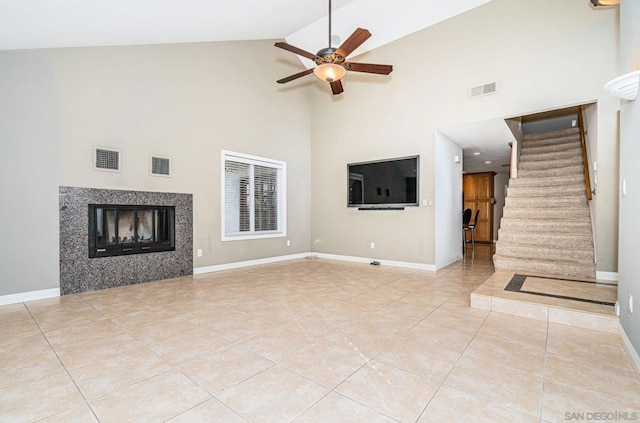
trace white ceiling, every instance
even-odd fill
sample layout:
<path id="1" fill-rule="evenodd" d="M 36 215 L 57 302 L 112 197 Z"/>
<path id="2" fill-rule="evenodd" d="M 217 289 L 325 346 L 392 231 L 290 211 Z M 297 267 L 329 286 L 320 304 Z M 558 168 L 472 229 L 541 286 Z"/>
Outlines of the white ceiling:
<path id="1" fill-rule="evenodd" d="M 503 118 L 466 124 L 439 130 L 463 149 L 463 168 L 466 173 L 493 171 L 499 173 L 507 173 L 509 168 L 503 165 L 509 165 L 510 149 L 509 143 L 516 139 Z M 481 153 L 476 156 L 472 153 Z M 492 162 L 487 164 L 486 160 Z"/>
<path id="2" fill-rule="evenodd" d="M 327 28 L 328 0 L 54 0 L 0 0 L 0 50 L 65 47 L 121 45 L 237 40 L 286 39 L 290 42 L 299 41 L 299 47 L 314 52 L 326 46 L 328 37 Z M 486 3 L 492 0 L 394 0 L 333 0 L 333 33 L 343 40 L 359 26 L 370 29 L 374 36 L 368 42 L 369 48 L 375 48 L 433 24 Z"/>
<path id="3" fill-rule="evenodd" d="M 437 0 L 354 0 L 340 9 L 335 7 L 332 16 L 332 46 L 337 47 L 358 27 L 369 29 L 372 35 L 364 44 L 352 53 L 349 57 L 353 57 L 391 42 L 484 4 L 492 0 L 451 0 L 447 1 Z M 313 53 L 328 46 L 328 20 L 326 14 L 322 18 L 285 37 L 287 42 L 291 44 Z M 309 68 L 315 66 L 312 61 L 304 59 L 303 63 Z"/>
<path id="4" fill-rule="evenodd" d="M 35 0 L 0 0 L 0 50 L 95 46 L 129 45 L 238 40 L 284 39 L 291 44 L 313 53 L 328 44 L 328 0 Z M 358 27 L 368 28 L 374 35 L 349 57 L 354 56 L 388 43 L 491 1 L 483 0 L 333 0 L 333 43 L 336 47 Z M 501 120 L 460 126 L 442 132 L 465 149 L 465 172 L 482 165 L 485 170 L 484 160 L 496 160 L 502 164 L 508 143 L 505 123 Z M 481 156 L 466 156 L 471 149 L 483 152 Z M 313 62 L 303 59 L 304 65 L 313 66 Z"/>
<path id="5" fill-rule="evenodd" d="M 270 0 L 43 0 L 0 0 L 0 50 L 63 47 L 147 44 L 209 41 L 280 39 L 314 22 L 327 14 L 328 1 Z M 333 0 L 334 9 L 342 7 L 354 0 Z"/>

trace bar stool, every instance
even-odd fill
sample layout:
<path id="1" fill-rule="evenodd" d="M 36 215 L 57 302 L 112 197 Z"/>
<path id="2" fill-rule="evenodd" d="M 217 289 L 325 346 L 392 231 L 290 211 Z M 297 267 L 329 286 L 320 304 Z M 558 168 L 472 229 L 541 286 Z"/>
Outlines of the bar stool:
<path id="1" fill-rule="evenodd" d="M 463 240 L 466 246 L 466 232 L 467 230 L 471 232 L 471 236 L 472 250 L 474 254 L 475 252 L 475 228 L 477 225 L 478 218 L 479 216 L 480 210 L 477 210 L 475 214 L 474 221 L 474 223 L 472 224 L 463 225 Z"/>

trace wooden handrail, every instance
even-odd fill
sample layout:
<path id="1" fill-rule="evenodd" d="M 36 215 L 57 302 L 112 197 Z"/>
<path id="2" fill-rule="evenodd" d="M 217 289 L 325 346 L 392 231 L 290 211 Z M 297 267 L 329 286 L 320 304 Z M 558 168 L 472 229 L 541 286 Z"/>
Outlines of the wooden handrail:
<path id="1" fill-rule="evenodd" d="M 584 175 L 586 195 L 587 200 L 592 200 L 592 193 L 590 180 L 589 167 L 589 163 L 587 155 L 587 151 L 585 133 L 584 129 L 583 112 L 582 106 L 578 106 L 578 125 L 580 129 L 580 133 L 582 152 Z"/>

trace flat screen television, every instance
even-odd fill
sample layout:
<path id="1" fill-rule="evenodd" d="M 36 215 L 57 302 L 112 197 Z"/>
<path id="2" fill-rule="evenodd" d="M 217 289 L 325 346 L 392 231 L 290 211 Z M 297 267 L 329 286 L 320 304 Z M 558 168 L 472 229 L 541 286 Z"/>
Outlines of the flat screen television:
<path id="1" fill-rule="evenodd" d="M 400 208 L 407 206 L 418 206 L 419 156 L 406 157 L 347 164 L 348 177 L 348 206 L 364 209 L 377 209 Z"/>

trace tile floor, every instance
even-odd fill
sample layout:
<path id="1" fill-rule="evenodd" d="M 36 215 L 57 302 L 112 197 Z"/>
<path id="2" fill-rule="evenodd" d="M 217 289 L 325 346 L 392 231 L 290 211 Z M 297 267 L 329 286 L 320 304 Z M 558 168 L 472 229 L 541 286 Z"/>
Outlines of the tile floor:
<path id="1" fill-rule="evenodd" d="M 469 294 L 494 273 L 489 253 L 476 246 L 475 258 L 463 260 L 435 273 L 315 259 L 307 259 L 131 286 L 0 307 L 0 422 L 391 422 L 556 422 L 604 411 L 640 421 L 640 381 L 624 351 L 618 335 L 469 307 Z"/>

